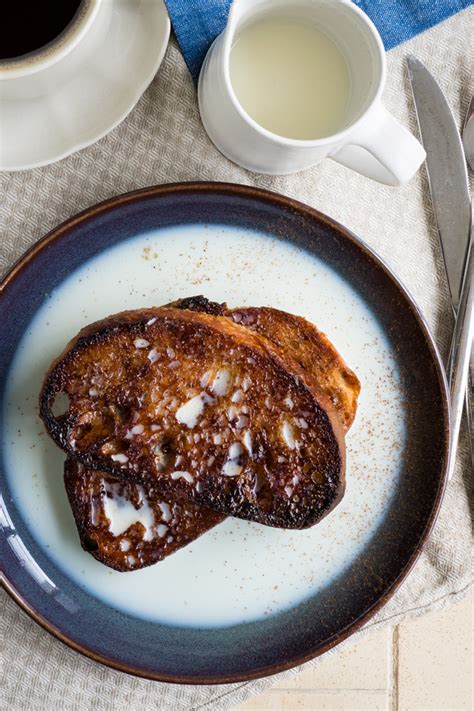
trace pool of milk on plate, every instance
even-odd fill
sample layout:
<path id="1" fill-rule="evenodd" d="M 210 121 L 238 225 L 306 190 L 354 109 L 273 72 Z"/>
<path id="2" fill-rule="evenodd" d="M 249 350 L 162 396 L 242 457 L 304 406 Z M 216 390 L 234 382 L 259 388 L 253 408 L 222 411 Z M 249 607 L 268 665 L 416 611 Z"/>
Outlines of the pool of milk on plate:
<path id="1" fill-rule="evenodd" d="M 4 403 L 5 427 L 3 434 L 7 478 L 12 495 L 29 529 L 50 558 L 74 581 L 107 604 L 133 615 L 166 623 L 189 626 L 223 626 L 258 619 L 292 607 L 316 593 L 349 566 L 377 530 L 398 481 L 403 449 L 404 427 L 393 352 L 376 317 L 361 297 L 341 276 L 308 252 L 272 236 L 233 227 L 214 225 L 195 225 L 157 230 L 131 238 L 97 256 L 69 276 L 46 299 L 25 332 L 12 365 Z M 269 305 L 305 316 L 325 332 L 360 379 L 362 387 L 357 418 L 347 437 L 347 488 L 343 500 L 334 511 L 317 526 L 303 531 L 279 530 L 231 518 L 157 565 L 131 573 L 117 573 L 102 565 L 81 549 L 62 481 L 63 454 L 45 434 L 37 409 L 37 399 L 46 368 L 83 325 L 120 310 L 164 304 L 176 298 L 198 294 L 237 305 Z"/>

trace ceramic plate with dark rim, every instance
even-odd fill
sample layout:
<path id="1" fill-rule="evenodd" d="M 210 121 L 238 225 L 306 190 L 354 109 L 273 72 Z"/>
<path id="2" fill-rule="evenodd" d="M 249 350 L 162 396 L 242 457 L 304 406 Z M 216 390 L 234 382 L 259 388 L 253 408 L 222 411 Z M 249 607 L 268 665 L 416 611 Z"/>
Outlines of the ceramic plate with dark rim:
<path id="1" fill-rule="evenodd" d="M 2 287 L 2 320 L 0 326 L 0 361 L 2 377 L 2 442 L 1 557 L 7 591 L 36 621 L 73 648 L 112 667 L 154 679 L 190 683 L 215 683 L 245 680 L 281 671 L 322 653 L 355 631 L 387 600 L 411 569 L 432 527 L 444 491 L 448 426 L 446 387 L 438 353 L 416 305 L 386 266 L 357 238 L 331 219 L 293 200 L 246 186 L 196 183 L 151 188 L 111 199 L 66 222 L 33 247 L 7 276 Z M 163 562 L 140 571 L 122 574 L 106 568 L 81 549 L 62 483 L 62 455 L 45 434 L 36 410 L 41 381 L 51 360 L 84 324 L 120 310 L 155 305 L 198 293 L 233 305 L 270 305 L 305 316 L 327 334 L 360 379 L 362 388 L 356 421 L 347 437 L 348 463 L 346 495 L 340 505 L 318 525 L 305 531 L 284 531 L 230 518 Z"/>

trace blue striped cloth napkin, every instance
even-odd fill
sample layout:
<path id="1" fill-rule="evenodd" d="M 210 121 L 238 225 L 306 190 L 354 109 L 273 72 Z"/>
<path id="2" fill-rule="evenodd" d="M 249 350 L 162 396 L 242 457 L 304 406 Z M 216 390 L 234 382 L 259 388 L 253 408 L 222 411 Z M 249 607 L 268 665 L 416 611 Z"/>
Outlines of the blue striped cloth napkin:
<path id="1" fill-rule="evenodd" d="M 382 36 L 386 49 L 393 47 L 473 4 L 470 0 L 355 0 L 356 4 L 370 16 Z M 186 62 L 194 80 L 196 82 L 204 58 L 210 45 L 217 35 L 224 29 L 231 0 L 165 0 L 174 30 Z"/>

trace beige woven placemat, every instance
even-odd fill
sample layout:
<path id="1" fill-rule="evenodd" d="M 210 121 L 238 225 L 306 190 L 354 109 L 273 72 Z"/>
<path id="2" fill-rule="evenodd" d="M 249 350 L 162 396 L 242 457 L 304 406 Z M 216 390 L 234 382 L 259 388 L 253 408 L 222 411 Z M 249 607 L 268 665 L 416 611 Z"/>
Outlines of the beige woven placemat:
<path id="1" fill-rule="evenodd" d="M 201 179 L 247 183 L 284 193 L 309 204 L 341 221 L 377 250 L 408 287 L 427 318 L 442 352 L 446 354 L 452 326 L 452 317 L 433 220 L 424 169 L 406 188 L 394 189 L 370 182 L 329 161 L 320 166 L 294 176 L 275 178 L 253 175 L 235 166 L 221 156 L 206 137 L 198 117 L 194 87 L 176 45 L 172 41 L 158 75 L 128 118 L 101 142 L 54 165 L 16 174 L 0 174 L 0 218 L 1 224 L 0 269 L 2 273 L 36 240 L 63 220 L 98 201 L 126 191 L 158 183 Z M 134 709 L 167 711 L 229 708 L 282 679 L 284 675 L 250 683 L 210 687 L 175 686 L 137 679 L 93 663 L 66 647 L 35 624 L 2 591 L 0 638 L 0 706 L 6 711 L 69 709 L 121 710 Z M 465 595 L 472 583 L 470 562 L 469 471 L 467 441 L 463 434 L 455 477 L 449 485 L 438 523 L 415 569 L 391 601 L 347 645 L 373 627 L 394 623 Z M 468 39 L 474 22 L 474 8 L 470 8 L 389 53 L 389 78 L 385 96 L 386 104 L 400 120 L 417 130 L 404 69 L 404 59 L 410 51 L 421 57 L 438 77 L 458 118 L 465 113 L 473 87 L 470 72 L 474 53 Z"/>

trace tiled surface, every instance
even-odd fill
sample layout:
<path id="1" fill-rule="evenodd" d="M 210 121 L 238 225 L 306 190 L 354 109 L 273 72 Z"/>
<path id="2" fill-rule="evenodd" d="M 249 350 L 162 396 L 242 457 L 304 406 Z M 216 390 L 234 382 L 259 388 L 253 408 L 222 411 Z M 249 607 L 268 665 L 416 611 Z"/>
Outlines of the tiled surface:
<path id="1" fill-rule="evenodd" d="M 417 620 L 404 623 L 394 628 L 376 632 L 355 645 L 326 658 L 315 669 L 311 669 L 258 697 L 252 699 L 236 708 L 235 711 L 324 711 L 470 711 L 474 710 L 473 631 L 473 618 L 474 598 L 469 598 L 443 611 L 428 613 Z"/>
<path id="2" fill-rule="evenodd" d="M 471 709 L 473 705 L 473 599 L 435 615 L 427 615 L 414 623 L 401 625 L 399 631 L 399 711 L 411 711 L 411 709 Z"/>
<path id="3" fill-rule="evenodd" d="M 352 646 L 328 657 L 316 668 L 309 669 L 297 677 L 285 682 L 285 689 L 311 689 L 316 688 L 331 691 L 335 689 L 342 690 L 361 689 L 373 692 L 386 690 L 388 686 L 389 668 L 387 653 L 392 634 L 388 628 L 371 635 L 358 645 Z M 334 686 L 337 679 L 337 687 Z"/>

